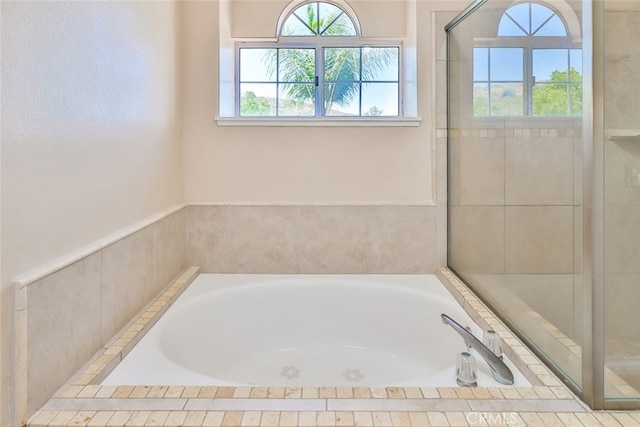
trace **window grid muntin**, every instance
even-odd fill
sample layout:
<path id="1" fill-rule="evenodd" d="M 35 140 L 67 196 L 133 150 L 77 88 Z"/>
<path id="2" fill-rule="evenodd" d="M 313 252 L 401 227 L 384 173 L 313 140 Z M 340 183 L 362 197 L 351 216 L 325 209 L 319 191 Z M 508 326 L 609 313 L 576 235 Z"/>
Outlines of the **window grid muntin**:
<path id="1" fill-rule="evenodd" d="M 351 31 L 349 34 L 337 35 L 332 35 L 334 36 L 343 37 L 341 36 L 348 37 L 359 36 L 359 31 L 355 21 L 346 11 L 339 6 L 329 2 L 317 1 L 313 2 L 306 2 L 298 6 L 290 12 L 288 16 L 283 20 L 279 36 L 282 37 L 309 37 L 326 36 L 327 30 L 343 16 L 349 20 L 352 33 Z M 311 32 L 307 35 L 294 35 L 284 34 L 283 32 L 287 27 L 287 23 L 293 16 L 300 22 Z M 339 12 L 324 29 L 320 28 L 321 10 L 322 4 L 337 9 Z M 304 19 L 304 13 L 309 5 L 315 6 L 315 19 L 317 22 L 318 29 L 314 30 Z M 298 14 L 298 10 L 302 12 L 303 18 Z"/>
<path id="2" fill-rule="evenodd" d="M 281 89 L 283 85 L 299 84 L 306 85 L 315 84 L 315 80 L 302 80 L 298 81 L 292 80 L 281 80 L 280 71 L 280 67 L 281 51 L 289 49 L 308 50 L 314 50 L 314 57 L 317 57 L 315 48 L 311 47 L 299 47 L 287 46 L 275 47 L 272 45 L 259 46 L 237 47 L 237 54 L 238 71 L 237 75 L 238 81 L 236 92 L 237 105 L 236 106 L 236 115 L 244 117 L 258 117 L 255 115 L 242 114 L 242 95 L 241 88 L 243 84 L 266 85 L 275 85 L 275 115 L 265 116 L 268 117 L 280 117 Z M 245 49 L 268 50 L 274 50 L 276 58 L 275 63 L 275 79 L 263 81 L 255 80 L 243 80 L 240 78 L 242 67 L 241 59 L 242 57 L 241 51 Z M 317 89 L 314 95 L 314 104 L 317 104 Z M 309 117 L 304 114 L 299 117 Z M 289 114 L 284 117 L 291 117 Z"/>
<path id="3" fill-rule="evenodd" d="M 527 34 L 520 36 L 509 35 L 505 36 L 499 35 L 492 39 L 485 39 L 480 43 L 473 45 L 475 57 L 475 48 L 522 48 L 524 53 L 524 115 L 511 117 L 553 117 L 555 116 L 542 116 L 533 114 L 533 56 L 532 51 L 536 49 L 566 49 L 570 58 L 571 51 L 582 51 L 580 43 L 573 41 L 567 29 L 567 25 L 563 16 L 553 9 L 543 4 L 535 2 L 527 2 L 530 10 L 532 4 L 536 4 L 551 10 L 552 14 L 545 22 L 536 29 L 536 33 L 548 23 L 552 18 L 557 16 L 564 26 L 565 36 L 541 36 L 533 34 Z M 583 112 L 572 114 L 572 104 L 568 104 L 568 115 L 555 117 L 578 117 Z M 472 117 L 477 118 L 504 117 L 488 114 L 477 117 L 473 111 L 474 99 L 472 99 Z M 509 7 L 499 20 L 498 29 L 502 20 L 506 16 L 522 29 L 522 26 L 518 25 L 517 21 L 507 14 Z M 578 82 L 571 82 L 567 89 L 567 97 L 571 99 L 571 85 L 582 85 Z M 476 82 L 472 72 L 472 89 Z M 531 11 L 529 11 L 529 25 L 531 25 Z M 582 66 L 579 70 L 582 74 Z M 568 71 L 570 75 L 570 65 Z"/>
<path id="4" fill-rule="evenodd" d="M 559 19 L 564 29 L 564 35 L 555 34 L 550 36 L 542 36 L 545 37 L 568 37 L 567 25 L 563 17 L 554 10 L 546 5 L 540 3 L 529 1 L 531 2 L 521 3 L 517 4 L 506 9 L 501 18 L 498 25 L 498 37 L 504 37 L 500 34 L 503 20 L 506 17 L 519 28 L 524 33 L 521 35 L 510 35 L 506 37 L 525 37 L 536 36 L 538 32 L 542 29 L 555 17 Z M 546 9 L 551 14 L 545 19 L 542 22 L 537 28 L 533 29 L 533 5 Z M 527 24 L 527 28 L 525 29 L 512 14 L 515 8 L 526 4 L 528 9 Z"/>
<path id="5" fill-rule="evenodd" d="M 403 83 L 401 79 L 402 73 L 402 44 L 397 41 L 368 41 L 364 44 L 360 36 L 360 30 L 356 20 L 344 9 L 336 4 L 328 2 L 317 1 L 303 3 L 289 12 L 279 25 L 280 35 L 276 42 L 236 42 L 236 74 L 237 84 L 235 85 L 236 115 L 241 117 L 241 100 L 240 85 L 248 82 L 240 81 L 241 67 L 239 58 L 241 49 L 258 48 L 269 49 L 292 48 L 302 49 L 309 48 L 315 49 L 315 62 L 317 83 L 315 98 L 315 117 L 324 117 L 324 80 L 320 70 L 324 70 L 324 58 L 322 53 L 324 48 L 354 47 L 362 49 L 367 47 L 376 48 L 380 47 L 397 49 L 396 65 L 398 81 L 373 81 L 373 83 L 393 83 L 397 89 L 395 110 L 398 114 L 385 116 L 390 117 L 402 117 L 402 89 Z M 320 5 L 324 4 L 334 7 L 340 11 L 330 23 L 325 26 L 321 34 L 303 35 L 296 34 L 292 35 L 283 34 L 286 24 L 294 15 L 300 22 L 305 23 L 296 12 L 303 9 L 309 4 L 314 4 L 316 8 L 316 18 L 320 19 Z M 343 35 L 327 34 L 327 30 L 342 17 L 346 17 L 350 22 L 353 35 Z M 361 89 L 358 104 L 362 106 Z M 363 117 L 361 110 L 359 115 L 354 117 Z M 309 26 L 304 24 L 309 30 L 313 31 Z"/>
<path id="6" fill-rule="evenodd" d="M 567 80 L 563 81 L 548 81 L 538 82 L 533 79 L 530 93 L 531 103 L 531 115 L 536 117 L 555 117 L 549 115 L 538 115 L 534 113 L 533 98 L 533 93 L 537 85 L 543 86 L 546 85 L 563 85 L 565 90 L 567 106 L 566 114 L 562 116 L 554 116 L 557 117 L 567 117 L 578 116 L 573 113 L 573 100 L 571 91 L 572 87 L 582 87 L 582 80 L 578 81 L 571 80 L 572 60 L 572 51 L 580 51 L 582 49 L 561 47 L 546 47 L 544 48 L 531 48 L 531 55 L 529 55 L 533 63 L 534 53 L 535 51 L 544 50 L 563 50 L 566 55 L 566 60 Z M 533 76 L 533 64 L 532 65 L 532 69 L 531 76 Z"/>
<path id="7" fill-rule="evenodd" d="M 322 59 L 322 73 L 323 77 L 321 80 L 323 88 L 322 89 L 323 99 L 318 103 L 322 108 L 322 115 L 327 116 L 325 93 L 324 86 L 327 84 L 354 84 L 358 86 L 358 116 L 363 118 L 364 114 L 362 108 L 363 84 L 394 84 L 398 87 L 396 96 L 397 102 L 396 109 L 398 114 L 385 116 L 400 116 L 400 50 L 398 46 L 388 45 L 371 45 L 349 46 L 343 46 L 337 47 L 332 45 L 330 46 L 324 46 L 322 55 L 320 55 Z M 364 58 L 363 51 L 368 48 L 393 49 L 397 50 L 397 55 L 398 61 L 396 73 L 396 80 L 384 80 L 380 79 L 372 80 L 367 79 L 363 76 Z M 325 61 L 327 49 L 335 49 L 333 48 L 356 49 L 358 52 L 358 74 L 359 78 L 356 80 L 338 79 L 336 80 L 326 79 Z"/>
<path id="8" fill-rule="evenodd" d="M 239 84 L 236 85 L 236 115 L 243 117 L 257 117 L 255 116 L 241 114 L 241 97 L 240 88 L 241 84 L 251 83 L 255 84 L 262 83 L 272 83 L 274 82 L 240 81 L 241 65 L 240 61 L 242 49 L 314 49 L 316 60 L 316 76 L 318 76 L 318 86 L 316 87 L 315 102 L 316 117 L 325 117 L 324 110 L 324 76 L 317 70 L 324 70 L 324 57 L 323 53 L 325 48 L 357 48 L 361 50 L 365 48 L 389 48 L 397 50 L 397 71 L 398 81 L 386 80 L 365 81 L 368 83 L 393 83 L 397 85 L 397 115 L 384 115 L 384 117 L 400 117 L 402 113 L 402 103 L 401 99 L 402 83 L 400 77 L 402 73 L 402 50 L 400 44 L 384 42 L 363 44 L 358 37 L 346 36 L 316 36 L 312 38 L 305 36 L 287 36 L 286 41 L 274 43 L 262 42 L 236 43 L 236 53 L 238 68 L 237 77 Z M 276 102 L 276 115 L 264 117 L 282 117 L 277 114 L 278 110 L 277 105 L 279 101 L 279 91 L 275 91 L 278 95 Z M 274 83 L 278 84 L 280 78 L 278 74 Z M 364 117 L 361 110 L 359 115 L 350 117 Z M 360 92 L 358 104 L 361 105 L 361 90 Z M 276 64 L 276 72 L 279 72 L 279 64 Z"/>
<path id="9" fill-rule="evenodd" d="M 487 84 L 487 114 L 475 117 L 501 117 L 504 115 L 498 115 L 490 114 L 493 110 L 491 91 L 493 84 L 523 84 L 523 102 L 522 115 L 527 115 L 527 109 L 526 91 L 527 81 L 527 74 L 526 70 L 528 66 L 524 52 L 524 48 L 517 46 L 512 47 L 502 46 L 497 47 L 479 46 L 474 46 L 474 63 L 475 61 L 475 49 L 487 49 L 487 55 L 486 70 L 487 80 L 478 80 L 472 78 L 474 88 L 476 84 Z M 522 79 L 518 80 L 492 80 L 491 69 L 491 49 L 519 49 L 523 52 L 522 57 L 523 62 L 522 69 Z M 510 115 L 513 116 L 520 116 L 518 115 Z"/>

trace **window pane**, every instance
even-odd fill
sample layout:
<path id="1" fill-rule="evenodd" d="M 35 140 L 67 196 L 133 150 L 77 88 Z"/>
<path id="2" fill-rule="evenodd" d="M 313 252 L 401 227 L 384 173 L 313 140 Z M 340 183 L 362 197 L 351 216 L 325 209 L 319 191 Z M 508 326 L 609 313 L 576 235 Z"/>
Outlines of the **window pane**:
<path id="1" fill-rule="evenodd" d="M 545 6 L 535 3 L 531 3 L 531 33 L 535 33 L 546 22 L 554 13 L 552 10 Z"/>
<path id="2" fill-rule="evenodd" d="M 583 93 L 582 84 L 570 84 L 570 115 L 581 115 L 582 113 Z"/>
<path id="3" fill-rule="evenodd" d="M 523 81 L 523 49 L 519 48 L 490 48 L 490 81 Z"/>
<path id="4" fill-rule="evenodd" d="M 275 81 L 276 49 L 258 49 L 242 48 L 240 51 L 240 81 L 245 82 L 262 82 Z"/>
<path id="5" fill-rule="evenodd" d="M 357 33 L 353 23 L 349 17 L 343 12 L 336 21 L 328 27 L 328 29 L 322 34 L 328 35 L 337 36 L 353 36 L 357 35 Z"/>
<path id="6" fill-rule="evenodd" d="M 565 36 L 567 35 L 565 26 L 561 19 L 556 15 L 552 18 L 544 25 L 533 35 L 537 36 Z"/>
<path id="7" fill-rule="evenodd" d="M 276 90 L 276 83 L 264 83 L 262 84 L 240 84 L 240 116 L 275 116 Z"/>
<path id="8" fill-rule="evenodd" d="M 359 105 L 360 95 L 359 83 L 349 83 L 345 84 L 339 83 L 334 83 L 330 84 L 325 84 L 325 115 L 342 116 L 358 116 L 360 113 Z"/>
<path id="9" fill-rule="evenodd" d="M 327 3 L 321 3 L 319 5 L 320 13 L 319 18 L 320 24 L 319 29 L 319 33 L 329 35 L 356 35 L 355 28 L 353 24 L 349 18 L 341 9 L 334 5 Z"/>
<path id="10" fill-rule="evenodd" d="M 503 15 L 500 21 L 498 29 L 498 36 L 527 36 L 526 32 L 520 27 L 507 15 Z"/>
<path id="11" fill-rule="evenodd" d="M 398 48 L 382 48 L 366 47 L 362 49 L 362 80 L 367 81 L 399 81 L 399 71 Z"/>
<path id="12" fill-rule="evenodd" d="M 325 32 L 335 19 L 342 14 L 342 10 L 334 5 L 327 3 L 319 3 L 319 33 Z"/>
<path id="13" fill-rule="evenodd" d="M 530 28 L 529 21 L 530 12 L 529 11 L 529 3 L 522 3 L 511 7 L 504 13 L 510 16 L 513 20 L 529 34 L 531 30 Z"/>
<path id="14" fill-rule="evenodd" d="M 280 87 L 280 96 L 278 106 L 278 116 L 315 116 L 315 84 L 282 84 Z"/>
<path id="15" fill-rule="evenodd" d="M 490 115 L 495 116 L 502 116 L 523 115 L 524 102 L 523 93 L 523 83 L 492 83 L 491 86 L 490 96 L 491 110 Z"/>
<path id="16" fill-rule="evenodd" d="M 488 81 L 489 77 L 488 76 L 488 48 L 474 48 L 473 63 L 473 81 Z"/>
<path id="17" fill-rule="evenodd" d="M 362 116 L 398 116 L 398 83 L 366 83 L 362 85 Z"/>
<path id="18" fill-rule="evenodd" d="M 569 58 L 567 49 L 533 49 L 533 73 L 536 83 L 541 82 L 547 82 L 551 81 L 558 82 L 564 82 L 568 81 L 568 62 Z"/>
<path id="19" fill-rule="evenodd" d="M 325 48 L 324 53 L 324 78 L 325 82 L 346 81 L 351 82 L 360 80 L 360 48 Z"/>
<path id="20" fill-rule="evenodd" d="M 310 83 L 315 82 L 315 58 L 314 49 L 279 49 L 279 72 L 278 81 L 291 83 L 296 82 L 301 82 Z"/>
<path id="21" fill-rule="evenodd" d="M 545 83 L 534 86 L 533 91 L 533 114 L 537 116 L 564 116 L 568 115 L 568 85 L 560 83 Z"/>
<path id="22" fill-rule="evenodd" d="M 580 76 L 580 81 L 582 81 L 582 50 L 580 49 L 571 49 L 570 52 L 570 67 L 574 69 Z M 572 79 L 572 81 L 576 81 L 573 78 Z"/>
<path id="23" fill-rule="evenodd" d="M 488 116 L 489 114 L 488 84 L 485 83 L 481 84 L 474 84 L 473 103 L 473 116 Z"/>
<path id="24" fill-rule="evenodd" d="M 282 27 L 281 34 L 285 36 L 312 36 L 316 34 L 309 26 L 305 24 L 306 20 L 302 17 L 295 14 L 291 14 L 287 19 Z"/>
<path id="25" fill-rule="evenodd" d="M 319 26 L 317 11 L 317 3 L 311 3 L 309 4 L 303 5 L 296 9 L 293 14 L 297 17 L 300 22 L 301 22 L 310 29 L 312 34 L 317 34 Z"/>

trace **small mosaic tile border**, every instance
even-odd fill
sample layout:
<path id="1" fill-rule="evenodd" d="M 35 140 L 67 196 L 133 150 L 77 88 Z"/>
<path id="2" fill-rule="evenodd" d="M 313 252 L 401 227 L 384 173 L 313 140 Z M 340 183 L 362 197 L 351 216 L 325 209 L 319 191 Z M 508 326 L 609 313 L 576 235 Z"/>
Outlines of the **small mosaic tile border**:
<path id="1" fill-rule="evenodd" d="M 510 331 L 468 287 L 449 269 L 440 267 L 435 270 L 437 276 L 467 313 L 483 329 L 492 329 L 499 333 L 504 345 L 503 351 L 529 381 L 534 385 L 542 385 L 550 387 L 562 386 L 561 381 Z"/>
<path id="2" fill-rule="evenodd" d="M 552 423 L 559 425 L 640 425 L 640 413 L 610 412 L 593 413 L 553 376 L 488 310 L 448 269 L 438 269 L 438 275 L 455 297 L 481 326 L 485 324 L 504 334 L 505 352 L 515 362 L 520 359 L 523 373 L 535 379 L 533 387 L 493 387 L 481 388 L 441 387 L 222 387 L 214 386 L 103 386 L 99 384 L 194 279 L 200 273 L 197 266 L 186 270 L 171 283 L 94 358 L 29 419 L 28 427 L 96 426 L 328 426 L 392 426 L 541 425 Z"/>
<path id="3" fill-rule="evenodd" d="M 454 138 L 545 138 L 578 138 L 582 136 L 582 128 L 484 128 L 452 129 L 448 130 L 440 128 L 436 130 L 436 138 L 446 138 L 448 135 Z"/>
<path id="4" fill-rule="evenodd" d="M 555 339 L 570 352 L 579 356 L 582 354 L 582 347 L 537 312 L 522 302 L 520 302 L 523 311 L 526 311 L 528 316 L 544 329 Z M 630 385 L 621 377 L 609 368 L 605 366 L 604 371 L 605 382 L 619 393 L 620 397 L 637 399 L 640 398 L 640 392 Z"/>
<path id="5" fill-rule="evenodd" d="M 582 355 L 582 348 L 575 342 L 536 311 L 521 301 L 517 301 L 519 311 L 526 313 L 530 317 L 556 340 L 569 351 L 577 355 Z M 640 392 L 628 384 L 625 380 L 610 369 L 605 366 L 605 381 L 620 394 L 620 397 L 629 398 L 636 398 L 640 397 Z M 469 299 L 479 300 L 460 280 L 457 276 L 447 269 L 440 269 L 440 278 L 447 287 L 453 286 L 457 288 L 457 291 L 451 293 L 465 295 Z M 482 310 L 468 310 L 464 303 L 458 300 L 476 322 L 480 325 L 488 326 L 489 322 L 477 317 L 474 313 L 482 313 Z M 542 372 L 542 369 L 535 363 L 527 366 L 528 369 L 537 372 Z M 525 356 L 525 358 L 515 358 L 514 363 L 519 368 L 523 368 L 518 362 L 531 359 Z M 501 336 L 509 335 L 513 336 L 513 333 L 507 329 L 501 332 Z M 524 355 L 523 351 L 528 351 L 528 347 L 523 350 L 517 347 L 515 353 Z M 489 318 L 495 317 L 490 313 Z M 510 350 L 514 350 L 513 345 Z"/>

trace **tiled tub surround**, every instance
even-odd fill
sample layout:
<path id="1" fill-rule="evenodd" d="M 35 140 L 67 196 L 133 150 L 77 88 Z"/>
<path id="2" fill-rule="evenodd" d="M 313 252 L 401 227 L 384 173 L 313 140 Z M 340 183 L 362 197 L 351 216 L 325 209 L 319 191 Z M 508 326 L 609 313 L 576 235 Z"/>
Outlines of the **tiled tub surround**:
<path id="1" fill-rule="evenodd" d="M 446 226 L 439 219 L 441 209 L 428 205 L 201 205 L 179 206 L 156 215 L 67 256 L 14 279 L 16 327 L 15 382 L 17 419 L 24 420 L 38 408 L 165 285 L 187 265 L 202 265 L 204 272 L 255 273 L 432 273 L 438 262 L 444 262 Z"/>
<path id="2" fill-rule="evenodd" d="M 100 381 L 135 343 L 198 273 L 198 268 L 189 268 L 163 291 L 140 316 L 123 329 L 107 347 L 103 349 L 30 419 L 29 426 L 57 427 L 78 425 L 97 426 L 367 426 L 441 426 L 494 425 L 627 426 L 640 425 L 640 412 L 590 412 L 556 379 L 452 273 L 445 269 L 438 269 L 439 277 L 472 318 L 485 327 L 498 330 L 504 338 L 505 351 L 535 385 L 531 387 L 483 388 L 409 387 L 257 387 L 128 385 L 124 386 L 100 386 Z"/>
<path id="3" fill-rule="evenodd" d="M 186 267 L 186 213 L 182 205 L 155 216 L 81 250 L 77 253 L 15 279 L 16 335 L 16 405 L 18 420 L 24 420 L 44 403 L 97 351 L 103 346 L 168 283 Z"/>

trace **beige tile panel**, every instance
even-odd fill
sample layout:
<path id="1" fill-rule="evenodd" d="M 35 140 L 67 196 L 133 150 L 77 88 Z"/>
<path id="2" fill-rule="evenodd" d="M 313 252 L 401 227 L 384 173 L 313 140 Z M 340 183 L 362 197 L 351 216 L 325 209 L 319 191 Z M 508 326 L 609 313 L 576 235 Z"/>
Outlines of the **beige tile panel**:
<path id="1" fill-rule="evenodd" d="M 573 273 L 574 258 L 573 253 L 574 212 L 572 206 L 506 206 L 505 211 L 505 269 L 507 273 Z"/>
<path id="2" fill-rule="evenodd" d="M 504 208 L 491 206 L 465 207 L 451 206 L 449 214 L 449 262 L 460 271 L 471 273 L 504 273 L 504 261 L 505 257 L 504 234 L 505 227 L 504 218 Z"/>
<path id="3" fill-rule="evenodd" d="M 574 147 L 573 138 L 523 138 L 510 138 L 506 139 L 505 158 L 505 200 L 507 205 L 573 205 L 574 177 L 573 169 L 574 161 Z"/>
<path id="4" fill-rule="evenodd" d="M 435 268 L 436 248 L 436 208 L 428 206 L 189 206 L 188 211 L 188 264 L 201 266 L 203 272 L 254 273 L 430 273 Z"/>
<path id="5" fill-rule="evenodd" d="M 156 283 L 161 287 L 170 282 L 176 275 L 187 267 L 187 263 L 186 259 L 187 255 L 186 210 L 182 209 L 174 214 L 164 218 L 152 225 L 153 238 L 155 279 Z"/>
<path id="6" fill-rule="evenodd" d="M 245 206 L 189 206 L 187 210 L 188 220 L 188 261 L 190 265 L 199 265 L 203 272 L 230 273 L 234 272 L 257 273 L 296 272 L 296 266 L 298 247 L 296 233 L 298 211 L 296 207 Z"/>
<path id="7" fill-rule="evenodd" d="M 101 257 L 98 253 L 88 257 L 34 283 L 27 287 L 27 365 L 27 408 L 29 415 L 37 409 L 100 348 L 100 282 Z"/>
<path id="8" fill-rule="evenodd" d="M 604 244 L 605 264 L 605 268 L 606 272 L 612 274 L 635 273 L 640 273 L 640 229 L 640 205 L 619 205 L 615 206 L 605 206 L 605 240 Z"/>
<path id="9" fill-rule="evenodd" d="M 605 61 L 604 68 L 605 81 L 604 94 L 605 103 L 604 110 L 605 113 L 604 122 L 605 129 L 616 128 L 630 128 L 637 129 L 640 122 L 640 109 L 637 104 L 640 96 L 640 79 L 637 78 L 637 71 L 640 66 L 640 57 L 636 55 L 620 54 L 607 54 Z"/>
<path id="10" fill-rule="evenodd" d="M 300 212 L 299 233 L 300 242 L 299 271 L 305 273 L 366 273 L 373 257 L 372 242 L 369 232 L 369 213 L 367 207 L 302 207 Z"/>
<path id="11" fill-rule="evenodd" d="M 102 288 L 101 292 L 102 332 L 102 341 L 105 342 L 113 336 L 119 330 L 160 290 L 155 288 L 154 272 L 153 230 L 148 226 L 135 234 L 125 238 L 104 249 L 102 255 Z"/>
<path id="12" fill-rule="evenodd" d="M 450 156 L 449 191 L 450 203 L 457 206 L 478 205 L 503 205 L 505 201 L 505 138 L 451 138 L 449 142 Z"/>
<path id="13" fill-rule="evenodd" d="M 640 361 L 637 356 L 637 352 L 640 347 L 640 311 L 637 306 L 640 301 L 640 274 L 611 274 L 606 276 L 605 297 L 605 336 L 608 341 L 604 351 L 612 357 L 617 353 L 617 358 L 627 359 L 625 370 L 634 376 L 640 376 Z M 633 356 L 634 348 L 636 353 L 635 360 Z"/>

